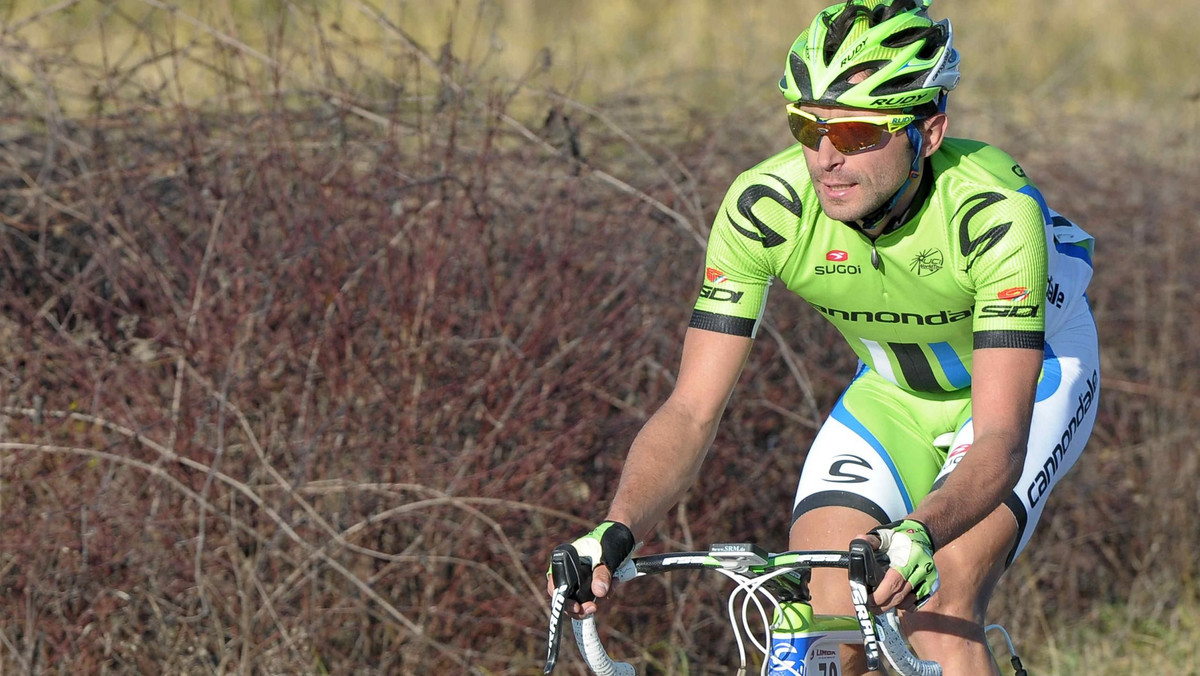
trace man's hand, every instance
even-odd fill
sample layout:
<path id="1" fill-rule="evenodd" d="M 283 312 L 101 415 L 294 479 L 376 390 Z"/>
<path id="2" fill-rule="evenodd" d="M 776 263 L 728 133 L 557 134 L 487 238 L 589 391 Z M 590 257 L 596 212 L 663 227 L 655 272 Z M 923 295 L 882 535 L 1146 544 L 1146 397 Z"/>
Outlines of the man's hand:
<path id="1" fill-rule="evenodd" d="M 939 587 L 939 579 L 937 569 L 933 559 L 933 546 L 926 527 L 919 521 L 908 519 L 876 527 L 869 533 L 879 541 L 878 551 L 887 554 L 890 560 L 888 573 L 872 595 L 873 601 L 882 612 L 899 607 L 921 606 Z"/>
<path id="2" fill-rule="evenodd" d="M 580 617 L 595 613 L 597 609 L 596 601 L 609 593 L 612 583 L 612 574 L 633 552 L 636 546 L 636 538 L 627 526 L 619 522 L 605 521 L 589 533 L 570 544 L 578 555 L 582 565 L 590 569 L 591 575 L 590 590 L 579 589 L 574 598 L 568 599 L 565 609 L 572 617 Z M 555 582 L 548 571 L 547 591 L 553 597 L 555 590 Z"/>

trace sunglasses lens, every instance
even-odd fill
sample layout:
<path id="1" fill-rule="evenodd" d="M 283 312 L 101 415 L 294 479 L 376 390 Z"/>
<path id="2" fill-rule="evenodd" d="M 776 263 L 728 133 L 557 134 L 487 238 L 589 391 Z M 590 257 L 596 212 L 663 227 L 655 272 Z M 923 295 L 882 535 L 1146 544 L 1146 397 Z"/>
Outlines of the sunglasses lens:
<path id="1" fill-rule="evenodd" d="M 851 154 L 872 149 L 880 145 L 884 138 L 885 130 L 881 126 L 865 122 L 846 122 L 830 125 L 828 136 L 838 151 L 844 154 Z"/>
<path id="2" fill-rule="evenodd" d="M 815 120 L 789 111 L 788 119 L 790 129 L 796 140 L 806 147 L 812 150 L 817 150 L 821 138 L 823 134 L 822 125 Z"/>
<path id="3" fill-rule="evenodd" d="M 852 154 L 866 151 L 878 147 L 884 140 L 886 133 L 885 126 L 860 121 L 840 122 L 835 120 L 822 122 L 808 116 L 789 110 L 788 119 L 791 132 L 800 143 L 811 150 L 817 150 L 822 137 L 827 137 L 837 150 L 844 154 Z"/>

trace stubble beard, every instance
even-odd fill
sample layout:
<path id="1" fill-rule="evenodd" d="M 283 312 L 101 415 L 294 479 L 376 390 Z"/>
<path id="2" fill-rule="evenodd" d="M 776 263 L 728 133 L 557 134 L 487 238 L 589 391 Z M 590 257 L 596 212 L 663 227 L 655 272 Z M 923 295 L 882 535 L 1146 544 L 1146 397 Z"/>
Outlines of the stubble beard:
<path id="1" fill-rule="evenodd" d="M 866 182 L 865 177 L 840 172 L 831 174 L 809 169 L 810 177 L 816 191 L 819 203 L 825 215 L 832 219 L 849 223 L 854 223 L 875 212 L 885 205 L 902 186 L 902 182 L 888 189 L 881 190 L 875 182 Z M 848 193 L 842 198 L 828 194 L 827 186 L 830 186 L 845 185 L 851 186 Z"/>

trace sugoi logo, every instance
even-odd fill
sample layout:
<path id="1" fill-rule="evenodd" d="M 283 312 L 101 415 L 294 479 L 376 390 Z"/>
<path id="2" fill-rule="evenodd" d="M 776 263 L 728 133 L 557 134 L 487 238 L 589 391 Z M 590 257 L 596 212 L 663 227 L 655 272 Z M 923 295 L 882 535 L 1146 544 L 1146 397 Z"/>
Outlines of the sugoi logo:
<path id="1" fill-rule="evenodd" d="M 706 277 L 708 281 L 714 284 L 722 284 L 727 278 L 724 273 L 715 268 L 707 267 L 706 270 Z"/>
<path id="2" fill-rule="evenodd" d="M 816 275 L 847 274 L 854 275 L 861 274 L 862 270 L 860 265 L 840 264 L 828 264 L 824 265 L 817 265 L 814 269 Z"/>
<path id="3" fill-rule="evenodd" d="M 942 470 L 943 474 L 955 468 L 961 461 L 972 444 L 967 444 L 961 444 L 952 449 L 948 454 L 947 459 Z"/>
<path id="4" fill-rule="evenodd" d="M 996 297 L 1000 300 L 1005 300 L 1015 302 L 1023 300 L 1029 296 L 1030 292 L 1028 288 L 1024 287 L 1013 287 L 999 292 Z"/>
<path id="5" fill-rule="evenodd" d="M 847 252 L 840 250 L 830 250 L 825 257 L 827 261 L 840 262 L 848 260 L 849 256 Z"/>

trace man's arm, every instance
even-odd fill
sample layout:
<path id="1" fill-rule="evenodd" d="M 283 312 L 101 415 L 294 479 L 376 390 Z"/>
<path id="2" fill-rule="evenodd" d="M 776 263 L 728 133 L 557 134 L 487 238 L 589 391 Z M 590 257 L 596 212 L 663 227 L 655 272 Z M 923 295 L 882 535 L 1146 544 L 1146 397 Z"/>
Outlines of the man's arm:
<path id="1" fill-rule="evenodd" d="M 666 401 L 650 418 L 634 440 L 623 468 L 619 485 L 606 518 L 626 524 L 640 541 L 694 483 L 717 430 L 718 424 L 751 348 L 752 339 L 689 327 L 685 336 L 681 364 L 675 387 Z"/>
<path id="2" fill-rule="evenodd" d="M 924 524 L 933 543 L 940 547 L 963 534 L 1000 506 L 1016 484 L 1023 469 L 1032 412 L 1043 356 L 1040 350 L 1012 348 L 985 348 L 973 352 L 972 411 L 974 438 L 971 448 L 940 488 L 928 494 L 909 517 Z M 894 567 L 889 571 L 873 595 L 874 603 L 884 611 L 901 605 L 914 589 Z"/>
<path id="3" fill-rule="evenodd" d="M 973 354 L 972 409 L 974 440 L 970 450 L 940 488 L 927 496 L 910 516 L 926 525 L 934 543 L 940 547 L 961 535 L 997 508 L 1016 485 L 1023 468 L 1038 377 L 1042 368 L 1043 353 L 1039 350 L 1010 348 L 976 349 Z"/>
<path id="4" fill-rule="evenodd" d="M 665 403 L 651 416 L 633 442 L 622 471 L 620 482 L 606 518 L 628 526 L 638 541 L 643 540 L 651 529 L 695 482 L 701 465 L 715 436 L 718 424 L 751 348 L 752 339 L 689 327 L 685 336 L 681 364 L 675 387 Z M 591 589 L 597 599 L 608 594 L 613 576 L 605 565 L 594 568 Z M 596 601 L 571 602 L 563 608 L 575 617 L 597 612 Z M 548 579 L 548 593 L 553 594 L 552 582 Z"/>

